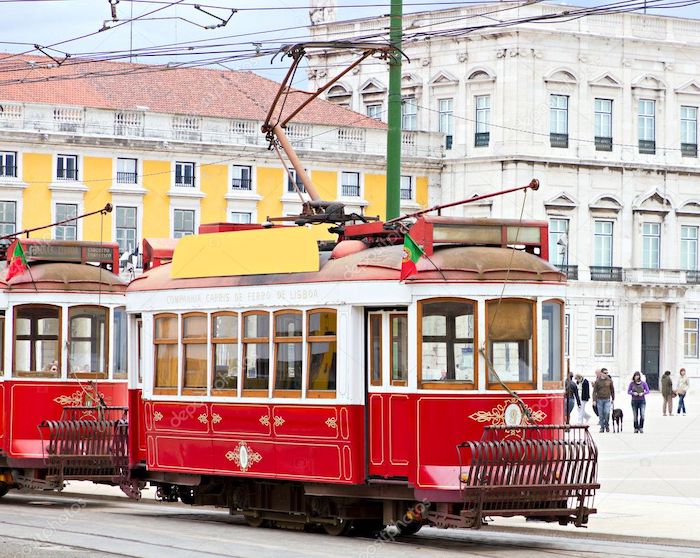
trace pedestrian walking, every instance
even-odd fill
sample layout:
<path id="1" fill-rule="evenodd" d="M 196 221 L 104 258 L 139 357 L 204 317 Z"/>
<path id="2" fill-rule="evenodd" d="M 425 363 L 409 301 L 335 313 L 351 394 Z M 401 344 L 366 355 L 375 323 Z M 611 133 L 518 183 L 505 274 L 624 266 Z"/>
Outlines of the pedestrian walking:
<path id="1" fill-rule="evenodd" d="M 680 376 L 679 376 L 676 389 L 676 393 L 679 399 L 678 403 L 677 414 L 686 414 L 685 397 L 689 389 L 689 378 L 687 377 L 685 368 L 681 368 L 679 372 Z"/>
<path id="2" fill-rule="evenodd" d="M 566 409 L 566 414 L 567 424 L 571 424 L 571 415 L 575 404 L 580 410 L 581 403 L 578 391 L 578 386 L 573 380 L 573 374 L 569 371 L 565 385 Z"/>
<path id="3" fill-rule="evenodd" d="M 640 372 L 636 371 L 633 375 L 632 379 L 628 387 L 628 393 L 631 397 L 631 404 L 633 413 L 634 431 L 636 433 L 643 433 L 645 412 L 646 403 L 645 396 L 651 392 L 646 382 L 642 380 Z"/>
<path id="4" fill-rule="evenodd" d="M 670 416 L 673 414 L 672 409 L 672 402 L 674 395 L 673 388 L 673 384 L 671 376 L 671 372 L 667 370 L 662 376 L 661 381 L 661 391 L 663 399 L 663 416 Z"/>
<path id="5" fill-rule="evenodd" d="M 590 399 L 590 382 L 580 374 L 575 374 L 575 380 L 579 388 L 581 405 L 579 407 L 578 424 L 587 424 L 590 416 L 586 409 L 587 404 Z"/>
<path id="6" fill-rule="evenodd" d="M 599 419 L 600 432 L 610 432 L 609 426 L 610 412 L 615 396 L 613 381 L 607 373 L 607 368 L 596 370 L 596 379 L 593 385 L 593 401 L 597 408 Z"/>

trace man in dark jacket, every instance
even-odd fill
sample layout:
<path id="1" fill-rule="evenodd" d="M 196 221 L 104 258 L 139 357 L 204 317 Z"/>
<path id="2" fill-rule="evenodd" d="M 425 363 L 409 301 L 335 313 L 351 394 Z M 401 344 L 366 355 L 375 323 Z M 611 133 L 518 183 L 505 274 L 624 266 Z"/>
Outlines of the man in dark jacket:
<path id="1" fill-rule="evenodd" d="M 600 432 L 609 432 L 609 421 L 612 404 L 615 396 L 613 381 L 607 373 L 607 369 L 596 370 L 596 380 L 593 385 L 593 400 L 597 407 L 599 418 Z"/>
<path id="2" fill-rule="evenodd" d="M 581 404 L 578 391 L 578 386 L 573 380 L 573 374 L 569 371 L 565 385 L 566 407 L 566 414 L 567 424 L 570 424 L 571 415 L 575 403 L 579 409 Z"/>
<path id="3" fill-rule="evenodd" d="M 587 403 L 590 399 L 590 382 L 580 374 L 575 374 L 575 381 L 579 388 L 581 404 L 579 408 L 578 423 L 581 424 L 587 424 L 590 416 L 586 410 Z"/>
<path id="4" fill-rule="evenodd" d="M 663 416 L 673 415 L 673 399 L 674 395 L 673 388 L 673 384 L 671 376 L 671 372 L 667 370 L 664 373 L 661 379 L 661 391 L 663 398 Z"/>

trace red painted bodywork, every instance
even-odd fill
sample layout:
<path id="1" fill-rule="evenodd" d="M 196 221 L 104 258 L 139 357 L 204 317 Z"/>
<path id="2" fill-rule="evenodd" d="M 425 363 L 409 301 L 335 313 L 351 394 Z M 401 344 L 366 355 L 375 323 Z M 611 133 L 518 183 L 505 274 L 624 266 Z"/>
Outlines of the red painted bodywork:
<path id="1" fill-rule="evenodd" d="M 32 381 L 17 379 L 10 379 L 0 383 L 0 408 L 1 412 L 0 437 L 0 448 L 9 460 L 28 460 L 43 459 L 44 455 L 41 436 L 37 427 L 43 420 L 59 420 L 64 406 L 77 406 L 85 404 L 84 391 L 76 381 L 49 380 L 43 381 Z M 108 405 L 128 406 L 126 381 L 114 382 L 97 382 L 97 386 Z"/>
<path id="2" fill-rule="evenodd" d="M 130 463 L 133 465 L 140 463 L 145 462 L 147 458 L 146 435 L 146 426 L 144 418 L 144 414 L 145 402 L 143 401 L 141 389 L 128 389 L 129 421 L 129 449 Z"/>

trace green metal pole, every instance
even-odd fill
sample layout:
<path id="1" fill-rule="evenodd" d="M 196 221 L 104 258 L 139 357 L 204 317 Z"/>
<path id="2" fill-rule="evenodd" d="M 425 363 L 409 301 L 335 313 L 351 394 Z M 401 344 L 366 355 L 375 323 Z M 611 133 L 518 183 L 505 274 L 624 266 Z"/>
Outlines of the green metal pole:
<path id="1" fill-rule="evenodd" d="M 401 68 L 402 64 L 401 55 L 397 53 L 390 61 L 389 68 L 388 121 L 387 152 L 386 193 L 386 220 L 393 219 L 399 216 L 400 208 L 401 145 Z M 402 41 L 402 0 L 391 0 L 390 23 L 390 43 L 400 50 Z"/>

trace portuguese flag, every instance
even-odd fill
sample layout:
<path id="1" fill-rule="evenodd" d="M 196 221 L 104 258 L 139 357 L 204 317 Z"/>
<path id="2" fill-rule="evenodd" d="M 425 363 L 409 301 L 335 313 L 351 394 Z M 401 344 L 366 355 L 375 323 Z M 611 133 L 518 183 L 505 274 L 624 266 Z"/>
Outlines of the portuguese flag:
<path id="1" fill-rule="evenodd" d="M 423 253 L 423 251 L 415 242 L 407 232 L 404 237 L 404 241 L 400 279 L 402 281 L 417 272 L 416 264 Z"/>
<path id="2" fill-rule="evenodd" d="M 6 277 L 6 281 L 8 281 L 15 276 L 23 273 L 28 267 L 26 256 L 19 240 L 18 240 L 15 246 L 9 265 Z"/>

